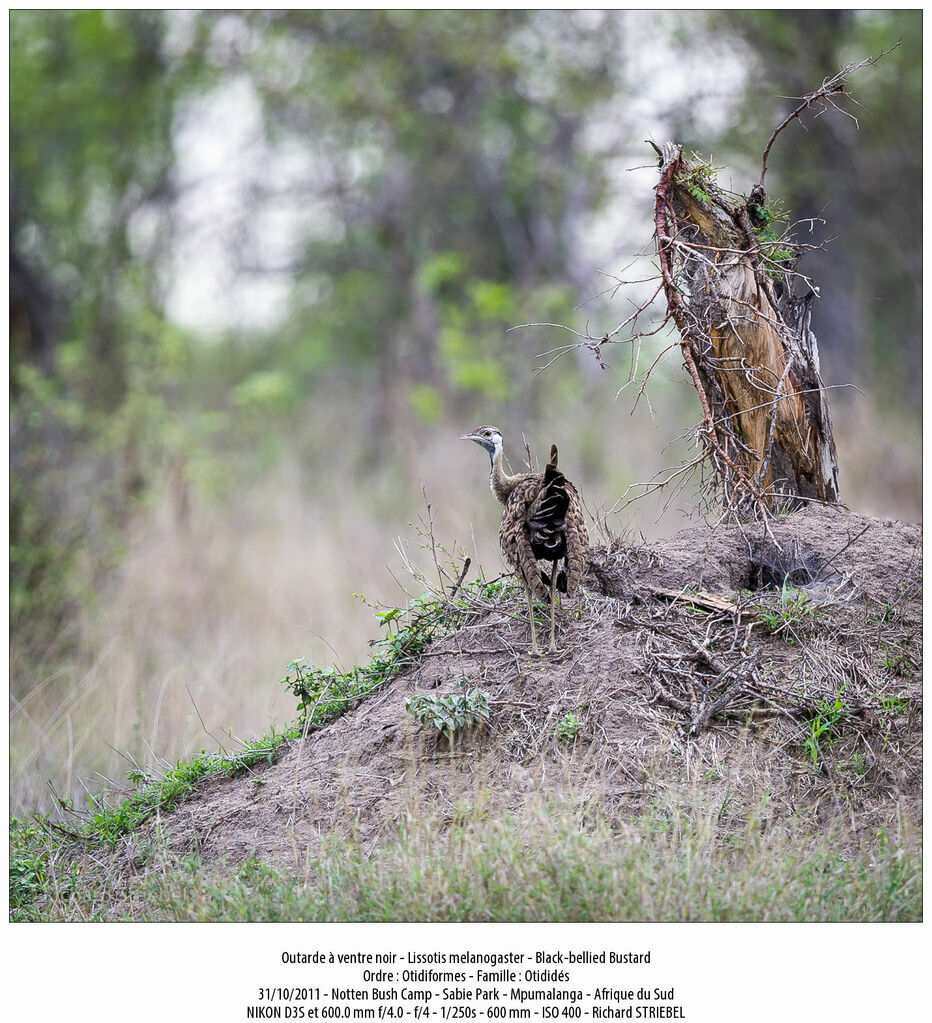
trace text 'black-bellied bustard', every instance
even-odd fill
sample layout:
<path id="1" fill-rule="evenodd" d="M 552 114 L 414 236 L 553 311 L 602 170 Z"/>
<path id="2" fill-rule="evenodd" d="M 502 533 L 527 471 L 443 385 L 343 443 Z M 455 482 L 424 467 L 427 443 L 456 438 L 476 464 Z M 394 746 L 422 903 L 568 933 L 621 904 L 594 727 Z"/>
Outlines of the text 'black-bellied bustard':
<path id="1" fill-rule="evenodd" d="M 576 489 L 557 468 L 557 447 L 552 445 L 550 460 L 544 473 L 506 474 L 503 465 L 503 444 L 501 432 L 495 426 L 482 426 L 461 438 L 474 441 L 489 453 L 491 464 L 490 486 L 493 493 L 504 506 L 500 529 L 500 543 L 506 559 L 522 578 L 526 588 L 530 617 L 532 652 L 539 655 L 532 600 L 533 595 L 550 602 L 550 650 L 556 652 L 555 627 L 555 591 L 573 594 L 581 579 L 588 555 L 588 536 L 580 498 Z M 549 562 L 549 573 L 540 567 L 539 562 Z"/>

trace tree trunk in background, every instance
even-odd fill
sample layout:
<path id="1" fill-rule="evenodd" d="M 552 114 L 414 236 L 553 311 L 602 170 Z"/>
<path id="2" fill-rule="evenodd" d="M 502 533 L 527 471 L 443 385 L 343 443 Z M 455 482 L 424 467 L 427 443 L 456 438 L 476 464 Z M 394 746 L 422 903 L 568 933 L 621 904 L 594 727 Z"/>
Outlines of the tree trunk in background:
<path id="1" fill-rule="evenodd" d="M 805 278 L 796 273 L 799 251 L 785 236 L 775 240 L 751 223 L 766 224 L 768 214 L 755 205 L 725 194 L 714 182 L 710 168 L 683 161 L 681 147 L 666 144 L 656 202 L 657 241 L 668 308 L 680 334 L 684 356 L 703 405 L 704 422 L 700 432 L 724 493 L 726 510 L 755 517 L 798 506 L 805 500 L 834 503 L 839 501 L 837 460 L 828 406 L 820 375 L 817 341 L 810 328 L 810 308 L 815 295 Z M 802 282 L 806 289 L 801 297 L 793 289 Z"/>

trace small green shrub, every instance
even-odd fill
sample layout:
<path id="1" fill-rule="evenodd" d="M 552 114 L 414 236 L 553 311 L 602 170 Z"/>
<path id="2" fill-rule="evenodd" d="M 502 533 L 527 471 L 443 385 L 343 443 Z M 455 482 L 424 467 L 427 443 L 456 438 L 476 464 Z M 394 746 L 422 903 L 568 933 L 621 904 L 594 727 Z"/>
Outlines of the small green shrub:
<path id="1" fill-rule="evenodd" d="M 405 709 L 423 724 L 433 726 L 450 740 L 455 732 L 465 730 L 477 724 L 488 722 L 490 712 L 488 692 L 475 689 L 466 692 L 464 687 L 464 693 L 441 696 L 430 694 L 421 694 L 404 699 Z"/>
<path id="2" fill-rule="evenodd" d="M 764 206 L 749 203 L 749 209 L 762 224 L 755 232 L 765 270 L 770 277 L 777 279 L 783 276 L 785 270 L 792 267 L 799 255 L 799 249 L 789 237 L 790 215 L 781 200 L 775 200 Z"/>
<path id="3" fill-rule="evenodd" d="M 567 712 L 557 726 L 555 734 L 558 740 L 568 743 L 572 743 L 576 738 L 582 723 L 581 719 L 573 712 Z"/>
<path id="4" fill-rule="evenodd" d="M 691 166 L 686 174 L 681 175 L 677 180 L 677 184 L 684 188 L 698 203 L 707 204 L 711 203 L 710 186 L 714 185 L 714 169 L 711 163 L 700 162 Z M 701 155 L 695 152 L 694 157 L 701 162 Z"/>
<path id="5" fill-rule="evenodd" d="M 909 699 L 899 696 L 886 696 L 881 698 L 881 705 L 884 712 L 891 715 L 904 714 L 909 708 Z"/>
<path id="6" fill-rule="evenodd" d="M 304 658 L 298 658 L 289 663 L 286 675 L 280 682 L 298 698 L 299 725 L 310 715 L 314 724 L 322 724 L 337 717 L 346 710 L 356 698 L 364 696 L 412 664 L 414 658 L 431 642 L 459 623 L 458 607 L 429 597 L 413 601 L 407 609 L 396 608 L 376 609 L 374 614 L 381 626 L 388 628 L 387 634 L 373 645 L 379 651 L 369 664 L 343 672 L 336 668 L 320 669 L 304 663 Z M 466 589 L 484 598 L 486 585 L 481 579 Z"/>
<path id="7" fill-rule="evenodd" d="M 790 585 L 785 577 L 781 590 L 779 601 L 773 604 L 760 604 L 757 608 L 759 619 L 772 634 L 777 635 L 786 632 L 792 632 L 796 627 L 813 623 L 816 616 L 816 607 L 805 590 Z"/>

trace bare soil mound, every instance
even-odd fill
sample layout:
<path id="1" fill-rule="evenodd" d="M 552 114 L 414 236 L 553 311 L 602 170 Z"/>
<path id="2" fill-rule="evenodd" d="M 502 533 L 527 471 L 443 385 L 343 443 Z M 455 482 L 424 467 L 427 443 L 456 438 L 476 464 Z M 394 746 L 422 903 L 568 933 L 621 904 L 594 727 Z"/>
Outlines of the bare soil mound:
<path id="1" fill-rule="evenodd" d="M 921 527 L 860 516 L 838 508 L 811 507 L 762 527 L 698 527 L 641 548 L 617 544 L 593 553 L 582 597 L 559 610 L 560 655 L 530 657 L 526 606 L 520 592 L 469 613 L 461 626 L 423 651 L 414 667 L 303 741 L 286 744 L 275 761 L 237 777 L 207 777 L 172 813 L 148 824 L 178 853 L 193 853 L 221 873 L 249 856 L 305 878 L 327 835 L 353 835 L 368 848 L 396 835 L 404 819 L 428 817 L 452 823 L 466 811 L 500 814 L 541 798 L 618 817 L 637 816 L 677 792 L 679 800 L 709 808 L 723 828 L 755 809 L 765 827 L 805 811 L 817 827 L 843 821 L 851 840 L 897 819 L 919 820 L 921 771 Z M 490 694 L 491 720 L 449 740 L 407 713 L 405 697 L 461 692 L 463 686 Z"/>

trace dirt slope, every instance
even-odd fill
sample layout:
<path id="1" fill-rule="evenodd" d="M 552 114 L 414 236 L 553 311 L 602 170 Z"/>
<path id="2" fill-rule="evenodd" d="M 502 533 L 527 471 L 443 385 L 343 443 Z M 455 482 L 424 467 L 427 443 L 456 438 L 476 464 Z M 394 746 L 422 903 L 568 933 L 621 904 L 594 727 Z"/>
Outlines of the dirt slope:
<path id="1" fill-rule="evenodd" d="M 174 811 L 152 823 L 178 852 L 194 852 L 219 872 L 250 855 L 306 877 L 325 835 L 355 833 L 365 845 L 394 836 L 403 817 L 430 815 L 452 821 L 478 803 L 490 814 L 518 808 L 539 796 L 620 816 L 632 816 L 671 796 L 715 809 L 723 826 L 754 808 L 770 825 L 804 809 L 818 826 L 846 818 L 852 839 L 903 814 L 918 821 L 921 777 L 921 527 L 856 515 L 841 509 L 814 507 L 777 520 L 768 537 L 759 527 L 695 528 L 649 546 L 595 551 L 585 582 L 586 594 L 560 613 L 560 656 L 530 657 L 525 604 L 515 597 L 483 611 L 422 654 L 415 668 L 302 742 L 285 747 L 276 762 L 235 778 L 210 777 Z M 417 693 L 457 691 L 463 680 L 490 693 L 492 723 L 451 744 L 407 714 L 403 699 Z M 573 742 L 558 740 L 555 727 L 571 711 L 583 722 Z M 701 590 L 735 605 L 715 609 L 707 596 L 674 600 L 658 591 Z"/>

